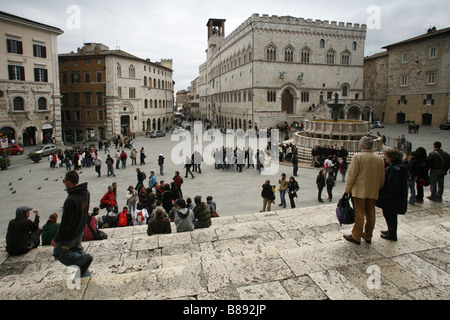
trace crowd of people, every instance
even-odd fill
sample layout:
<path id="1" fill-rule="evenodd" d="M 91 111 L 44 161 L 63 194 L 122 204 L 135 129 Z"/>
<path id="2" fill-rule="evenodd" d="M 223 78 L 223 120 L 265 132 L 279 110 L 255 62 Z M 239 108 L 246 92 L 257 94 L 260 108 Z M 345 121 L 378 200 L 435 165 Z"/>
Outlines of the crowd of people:
<path id="1" fill-rule="evenodd" d="M 233 148 L 224 146 L 224 147 L 216 149 L 213 156 L 215 161 L 215 169 L 226 171 L 231 170 L 236 170 L 241 173 L 245 167 L 248 169 L 251 167 L 256 169 L 260 174 L 264 170 L 265 158 L 266 150 L 261 150 L 257 149 L 256 152 L 250 147 L 246 149 L 237 147 Z"/>
<path id="2" fill-rule="evenodd" d="M 192 199 L 183 195 L 182 189 L 183 179 L 177 170 L 170 183 L 163 180 L 157 181 L 154 171 L 151 171 L 147 183 L 145 173 L 137 168 L 137 183 L 136 187 L 129 185 L 126 191 L 126 204 L 123 206 L 119 206 L 117 198 L 117 183 L 115 182 L 110 186 L 100 201 L 99 209 L 106 209 L 106 213 L 101 218 L 97 220 L 98 228 L 111 228 L 138 225 L 149 225 L 148 234 L 161 233 L 157 230 L 162 230 L 162 225 L 164 222 L 164 233 L 171 233 L 170 222 L 175 222 L 177 232 L 191 231 L 197 228 L 208 228 L 211 224 L 211 218 L 218 217 L 216 204 L 213 200 L 212 196 L 208 196 L 205 203 L 200 195 L 194 196 L 194 203 L 192 203 Z M 177 214 L 179 210 L 183 211 L 181 215 Z"/>
<path id="3" fill-rule="evenodd" d="M 311 151 L 312 161 L 311 165 L 317 168 L 323 167 L 325 163 L 325 160 L 330 158 L 341 159 L 348 157 L 348 151 L 343 147 L 339 147 L 336 145 L 332 146 L 328 145 L 323 146 L 317 145 Z"/>

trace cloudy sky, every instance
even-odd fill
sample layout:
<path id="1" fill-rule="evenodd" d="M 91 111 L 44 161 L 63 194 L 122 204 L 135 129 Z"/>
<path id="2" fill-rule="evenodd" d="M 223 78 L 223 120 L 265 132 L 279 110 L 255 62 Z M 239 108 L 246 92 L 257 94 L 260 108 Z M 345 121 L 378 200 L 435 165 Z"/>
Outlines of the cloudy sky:
<path id="1" fill-rule="evenodd" d="M 315 1 L 293 0 L 170 0 L 41 0 L 0 0 L 0 10 L 63 29 L 65 33 L 58 37 L 59 53 L 68 53 L 89 42 L 100 42 L 113 49 L 117 47 L 141 58 L 150 58 L 152 62 L 170 58 L 174 60 L 174 68 L 175 91 L 186 89 L 190 82 L 198 76 L 198 67 L 206 60 L 207 34 L 206 24 L 209 18 L 226 19 L 225 30 L 228 35 L 254 13 L 283 16 L 287 16 L 364 24 L 368 25 L 365 50 L 365 56 L 382 51 L 381 47 L 425 33 L 429 27 L 435 26 L 439 29 L 450 27 L 450 0 L 422 0 L 418 1 L 404 0 L 346 0 L 342 1 L 328 0 Z"/>

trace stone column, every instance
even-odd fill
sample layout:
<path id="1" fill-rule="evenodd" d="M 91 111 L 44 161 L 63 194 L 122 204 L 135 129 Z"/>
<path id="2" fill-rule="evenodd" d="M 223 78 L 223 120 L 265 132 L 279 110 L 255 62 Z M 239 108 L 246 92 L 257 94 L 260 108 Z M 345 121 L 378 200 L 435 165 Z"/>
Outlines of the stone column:
<path id="1" fill-rule="evenodd" d="M 106 139 L 112 139 L 115 134 L 120 134 L 121 131 L 120 128 L 119 106 L 119 101 L 118 96 L 105 96 L 106 106 L 106 112 L 105 116 L 106 122 Z"/>
<path id="2" fill-rule="evenodd" d="M 62 96 L 58 93 L 53 95 L 53 106 L 54 104 L 53 113 L 53 119 L 52 123 L 53 127 L 53 131 L 57 145 L 64 144 L 62 140 L 62 133 L 61 112 L 61 100 Z"/>

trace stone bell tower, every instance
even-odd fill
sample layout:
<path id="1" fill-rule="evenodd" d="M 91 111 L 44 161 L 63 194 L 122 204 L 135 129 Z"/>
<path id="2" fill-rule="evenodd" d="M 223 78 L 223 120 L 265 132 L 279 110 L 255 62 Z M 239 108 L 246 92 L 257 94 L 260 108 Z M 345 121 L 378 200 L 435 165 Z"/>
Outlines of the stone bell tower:
<path id="1" fill-rule="evenodd" d="M 211 19 L 213 18 L 209 19 L 207 24 L 208 32 L 208 43 L 207 56 L 209 57 L 214 51 L 217 46 L 218 45 L 224 40 L 225 36 L 225 19 Z"/>

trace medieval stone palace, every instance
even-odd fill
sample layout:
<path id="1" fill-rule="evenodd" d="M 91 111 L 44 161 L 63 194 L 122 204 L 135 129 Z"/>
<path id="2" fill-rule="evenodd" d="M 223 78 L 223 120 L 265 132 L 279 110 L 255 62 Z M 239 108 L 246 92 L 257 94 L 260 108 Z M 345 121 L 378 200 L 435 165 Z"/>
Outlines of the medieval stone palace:
<path id="1" fill-rule="evenodd" d="M 335 92 L 339 93 L 340 101 L 347 104 L 341 117 L 371 121 L 373 111 L 371 105 L 364 105 L 363 96 L 364 46 L 366 35 L 366 25 L 339 22 L 306 19 L 287 16 L 282 17 L 254 14 L 229 35 L 225 36 L 225 19 L 209 19 L 207 24 L 208 36 L 207 60 L 199 68 L 199 77 L 192 82 L 191 90 L 192 102 L 191 114 L 210 121 L 215 125 L 232 129 L 267 128 L 285 121 L 289 122 L 322 116 L 322 112 L 328 113 L 327 107 L 322 108 L 328 100 L 333 99 Z"/>

